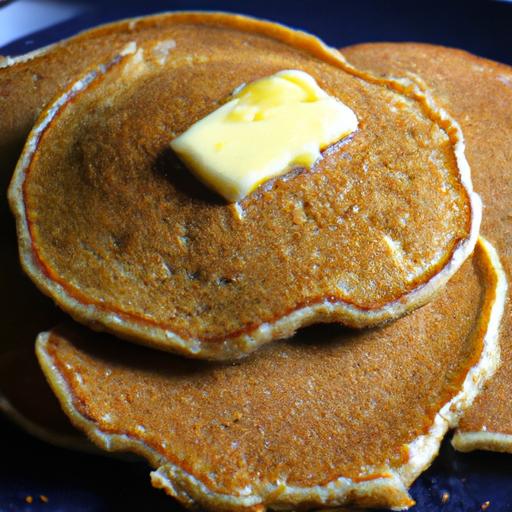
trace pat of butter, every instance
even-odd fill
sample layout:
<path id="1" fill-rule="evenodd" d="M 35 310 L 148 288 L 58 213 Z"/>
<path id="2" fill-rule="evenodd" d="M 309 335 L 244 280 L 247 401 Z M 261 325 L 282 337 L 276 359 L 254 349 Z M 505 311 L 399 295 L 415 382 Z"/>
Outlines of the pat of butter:
<path id="1" fill-rule="evenodd" d="M 358 121 L 353 111 L 340 101 L 324 92 L 309 74 L 296 70 L 285 70 L 238 88 L 230 101 L 193 125 L 186 131 L 171 142 L 171 147 L 198 178 L 228 200 L 234 202 L 240 200 L 264 182 L 289 170 L 292 166 L 311 167 L 320 156 L 321 150 L 357 129 Z"/>

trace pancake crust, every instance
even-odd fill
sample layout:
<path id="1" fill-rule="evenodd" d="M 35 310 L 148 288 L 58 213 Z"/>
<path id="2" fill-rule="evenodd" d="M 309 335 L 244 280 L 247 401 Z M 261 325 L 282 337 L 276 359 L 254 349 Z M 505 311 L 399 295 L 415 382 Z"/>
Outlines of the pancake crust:
<path id="1" fill-rule="evenodd" d="M 79 321 L 136 341 L 198 357 L 233 358 L 255 349 L 258 345 L 291 334 L 300 326 L 321 321 L 335 321 L 357 327 L 374 325 L 397 317 L 426 302 L 459 267 L 474 245 L 480 221 L 479 198 L 473 194 L 459 127 L 411 82 L 381 80 L 353 69 L 315 38 L 277 25 L 229 15 L 183 15 L 175 27 L 171 57 L 160 57 L 161 40 L 94 70 L 73 85 L 43 113 L 30 136 L 12 182 L 9 199 L 17 217 L 22 264 L 37 285 Z M 180 164 L 167 147 L 171 138 L 214 109 L 238 85 L 286 68 L 305 69 L 329 93 L 337 96 L 359 115 L 361 129 L 351 138 L 331 147 L 311 172 L 296 170 L 266 185 L 233 207 L 204 190 Z"/>
<path id="2" fill-rule="evenodd" d="M 281 343 L 269 345 L 247 358 L 231 363 L 195 361 L 132 346 L 71 325 L 39 335 L 36 352 L 45 374 L 71 421 L 104 450 L 130 450 L 146 457 L 156 469 L 152 474 L 152 483 L 189 506 L 218 510 L 229 510 L 331 506 L 350 504 L 404 508 L 414 504 L 406 489 L 435 456 L 445 431 L 453 426 L 495 368 L 498 358 L 497 331 L 503 308 L 506 284 L 493 247 L 482 241 L 472 258 L 434 301 L 410 315 L 382 329 L 352 331 L 333 326 L 312 327 Z"/>
<path id="3" fill-rule="evenodd" d="M 483 198 L 485 212 L 482 224 L 482 232 L 497 248 L 509 280 L 512 275 L 512 184 L 511 176 L 512 144 L 512 67 L 483 59 L 459 50 L 420 44 L 393 44 L 383 43 L 356 46 L 342 50 L 346 57 L 360 67 L 380 73 L 390 73 L 396 75 L 411 72 L 421 76 L 443 107 L 451 113 L 460 123 L 466 139 L 466 154 L 472 170 L 473 183 Z M 483 449 L 512 452 L 512 410 L 510 399 L 512 394 L 512 308 L 508 300 L 502 327 L 502 367 L 462 420 L 453 441 L 455 448 L 460 450 Z"/>

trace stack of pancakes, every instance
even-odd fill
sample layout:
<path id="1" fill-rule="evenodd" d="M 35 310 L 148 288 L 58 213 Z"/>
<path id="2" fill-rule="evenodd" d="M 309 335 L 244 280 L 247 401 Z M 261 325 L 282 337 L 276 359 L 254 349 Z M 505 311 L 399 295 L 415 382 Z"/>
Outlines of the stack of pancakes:
<path id="1" fill-rule="evenodd" d="M 20 265 L 47 299 L 19 273 L 12 219 L 2 210 L 1 236 L 5 286 L 14 292 L 4 307 L 8 338 L 1 351 L 0 405 L 28 429 L 55 443 L 85 446 L 59 409 L 101 449 L 144 455 L 154 468 L 151 482 L 187 506 L 218 510 L 315 508 L 346 505 L 406 508 L 414 504 L 406 489 L 434 458 L 447 429 L 456 428 L 455 448 L 511 449 L 512 419 L 508 407 L 510 310 L 505 305 L 507 276 L 511 270 L 511 188 L 506 172 L 512 153 L 512 69 L 458 51 L 423 45 L 363 45 L 343 50 L 344 57 L 312 36 L 271 23 L 225 14 L 177 13 L 125 21 L 95 29 L 26 57 L 4 60 L 0 73 L 0 152 L 2 176 L 16 220 Z M 312 75 L 322 88 L 348 105 L 359 118 L 359 131 L 327 149 L 312 169 L 296 169 L 267 183 L 236 204 L 227 204 L 194 179 L 170 151 L 169 141 L 215 109 L 240 85 L 284 69 L 300 69 Z M 36 357 L 55 396 L 49 392 L 33 355 L 36 335 Z M 479 240 L 481 205 L 471 180 L 485 207 Z"/>

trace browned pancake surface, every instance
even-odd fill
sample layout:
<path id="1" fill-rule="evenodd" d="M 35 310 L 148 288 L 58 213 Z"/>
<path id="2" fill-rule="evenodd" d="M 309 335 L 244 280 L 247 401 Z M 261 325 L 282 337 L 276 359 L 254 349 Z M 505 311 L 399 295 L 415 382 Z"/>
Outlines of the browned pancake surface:
<path id="1" fill-rule="evenodd" d="M 95 64 L 108 61 L 118 54 L 126 44 L 132 41 L 142 42 L 153 39 L 164 41 L 168 38 L 172 39 L 178 14 L 164 14 L 123 21 L 90 29 L 76 36 L 36 52 L 24 61 L 22 56 L 20 61 L 12 66 L 10 57 L 0 62 L 0 78 L 0 145 L 0 159 L 2 163 L 2 171 L 0 175 L 0 190 L 5 190 L 26 138 L 38 116 L 45 106 L 74 80 Z M 160 52 L 165 53 L 164 46 Z M 2 234 L 4 228 L 0 226 Z"/>
<path id="2" fill-rule="evenodd" d="M 289 45 L 269 36 L 274 25 L 262 31 L 249 21 L 239 27 L 228 17 L 223 26 L 209 26 L 207 18 L 203 23 L 175 25 L 172 36 L 175 43 L 163 65 L 156 46 L 147 44 L 140 64 L 138 55 L 111 69 L 61 109 L 55 120 L 44 130 L 26 174 L 23 189 L 12 201 L 20 216 L 26 215 L 31 241 L 28 250 L 42 276 L 35 281 L 84 323 L 104 323 L 103 319 L 90 313 L 86 305 L 119 315 L 121 322 L 107 321 L 107 329 L 148 343 L 147 332 L 129 332 L 119 324 L 130 322 L 166 329 L 182 338 L 216 343 L 245 334 L 303 308 L 324 303 L 348 305 L 357 309 L 335 314 L 323 311 L 315 320 L 330 319 L 361 326 L 398 315 L 385 307 L 411 293 L 442 270 L 475 225 L 467 193 L 461 183 L 451 140 L 439 124 L 428 117 L 434 114 L 385 85 L 358 78 L 306 44 Z M 263 187 L 239 203 L 243 216 L 204 189 L 175 159 L 169 148 L 170 139 L 216 108 L 236 86 L 285 68 L 296 68 L 309 72 L 327 92 L 336 96 L 357 112 L 361 129 L 348 140 L 333 147 L 311 171 L 298 170 Z M 165 335 L 148 341 L 175 349 Z M 294 331 L 295 323 L 273 337 Z M 70 302 L 74 299 L 84 306 L 79 310 Z M 371 317 L 372 310 L 381 310 L 382 316 Z"/>
<path id="3" fill-rule="evenodd" d="M 342 476 L 358 482 L 392 477 L 390 473 L 410 462 L 407 445 L 429 430 L 438 411 L 460 390 L 469 368 L 477 364 L 482 352 L 482 338 L 486 331 L 490 305 L 495 299 L 496 278 L 480 248 L 474 258 L 466 262 L 437 300 L 387 327 L 357 333 L 330 326 L 310 328 L 279 344 L 268 346 L 242 361 L 231 363 L 209 363 L 183 359 L 132 346 L 72 326 L 60 328 L 39 340 L 39 356 L 47 375 L 73 421 L 104 447 L 128 448 L 131 439 L 143 443 L 139 451 L 152 450 L 151 460 L 156 464 L 173 463 L 204 484 L 212 493 L 235 494 L 247 486 L 258 495 L 265 483 L 285 482 L 287 486 L 309 487 L 322 486 Z M 381 496 L 372 505 L 404 506 L 408 503 L 390 493 L 387 501 Z M 406 486 L 430 460 L 428 455 L 422 466 L 402 476 Z M 128 436 L 111 443 L 102 434 Z M 273 496 L 266 496 L 264 504 L 272 503 Z"/>
<path id="4" fill-rule="evenodd" d="M 397 44 L 383 43 L 356 46 L 342 50 L 345 56 L 357 66 L 381 73 L 400 74 L 409 71 L 416 73 L 422 77 L 442 104 L 461 124 L 466 141 L 466 154 L 471 167 L 475 189 L 481 194 L 484 204 L 482 232 L 497 248 L 510 283 L 512 272 L 512 68 L 474 56 L 462 51 L 420 44 Z M 501 330 L 502 365 L 490 384 L 461 422 L 460 428 L 462 432 L 476 432 L 485 431 L 512 435 L 512 309 L 508 301 Z"/>
<path id="5" fill-rule="evenodd" d="M 140 41 L 157 37 L 165 39 L 168 26 L 171 22 L 172 16 L 163 16 L 156 18 L 145 18 L 136 23 L 128 21 L 116 24 L 115 30 L 104 27 L 94 29 L 55 46 L 43 56 L 30 58 L 27 62 L 22 62 L 0 69 L 0 143 L 0 159 L 2 163 L 0 177 L 0 190 L 4 193 L 26 138 L 43 107 L 75 78 L 97 62 L 107 61 L 119 52 L 126 43 L 135 39 Z M 2 222 L 0 226 L 0 233 L 4 234 L 7 229 Z M 2 214 L 7 212 L 6 206 L 0 206 Z M 5 66 L 9 64 L 8 59 L 0 63 Z"/>

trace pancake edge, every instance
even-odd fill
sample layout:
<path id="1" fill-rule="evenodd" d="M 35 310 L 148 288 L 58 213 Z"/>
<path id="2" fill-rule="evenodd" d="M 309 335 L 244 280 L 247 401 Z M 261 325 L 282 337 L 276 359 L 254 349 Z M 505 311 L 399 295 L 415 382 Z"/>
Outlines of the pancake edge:
<path id="1" fill-rule="evenodd" d="M 465 431 L 457 430 L 454 435 L 451 442 L 455 450 L 462 452 L 469 452 L 477 450 L 482 450 L 506 453 L 512 453 L 512 434 L 506 434 L 497 432 L 483 431 Z"/>
<path id="2" fill-rule="evenodd" d="M 467 453 L 476 450 L 482 450 L 506 453 L 512 453 L 512 434 L 508 434 L 481 429 L 482 430 L 464 430 L 457 428 L 451 441 L 453 448 L 458 451 Z M 395 49 L 399 50 L 401 46 L 420 49 L 425 48 L 435 50 L 442 50 L 458 56 L 467 59 L 468 63 L 476 63 L 482 66 L 489 68 L 495 72 L 508 72 L 512 71 L 512 67 L 504 63 L 492 60 L 472 53 L 462 49 L 433 44 L 417 42 L 388 42 Z M 369 49 L 376 43 L 360 43 L 340 48 L 341 53 L 347 50 Z M 412 76 L 425 84 L 424 80 L 414 73 L 403 70 L 406 76 Z M 380 46 L 388 43 L 384 42 L 375 44 Z"/>
<path id="3" fill-rule="evenodd" d="M 483 430 L 477 431 L 464 431 L 457 428 L 450 444 L 458 451 L 463 452 L 468 452 L 476 450 L 486 450 L 490 451 L 512 453 L 512 435 L 502 433 Z M 495 259 L 494 263 L 496 267 L 502 275 L 501 280 L 503 288 L 499 293 L 502 295 L 501 303 L 501 310 L 500 319 L 504 311 L 507 294 L 507 289 L 506 274 L 498 259 L 497 252 L 493 249 Z M 497 330 L 500 329 L 498 324 Z"/>
<path id="4" fill-rule="evenodd" d="M 27 62 L 39 56 L 44 55 L 60 44 L 58 43 L 53 43 L 18 56 L 0 56 L 0 69 L 7 68 L 17 64 Z M 65 42 L 73 38 L 71 37 L 61 42 Z"/>
<path id="5" fill-rule="evenodd" d="M 171 15 L 179 22 L 214 23 L 244 31 L 255 32 L 291 45 L 361 79 L 391 88 L 421 104 L 425 115 L 447 133 L 454 152 L 460 185 L 467 196 L 469 212 L 469 231 L 466 238 L 457 244 L 446 262 L 437 273 L 409 292 L 379 308 L 371 309 L 362 308 L 341 300 L 333 302 L 327 300 L 296 309 L 272 322 L 263 322 L 244 334 L 226 334 L 223 339 L 214 341 L 198 337 L 185 338 L 170 329 L 153 325 L 143 317 L 132 318 L 122 312 L 117 313 L 93 303 L 86 303 L 75 297 L 63 286 L 44 272 L 34 251 L 27 218 L 23 190 L 26 173 L 41 136 L 58 112 L 68 101 L 111 67 L 123 62 L 125 58 L 136 53 L 136 42 L 129 43 L 122 52 L 109 63 L 94 68 L 73 83 L 44 109 L 30 133 L 13 175 L 8 193 L 10 206 L 16 219 L 21 266 L 43 293 L 50 296 L 65 311 L 79 322 L 97 330 L 103 330 L 135 342 L 192 357 L 221 360 L 239 358 L 276 339 L 291 336 L 298 328 L 319 322 L 337 322 L 356 328 L 374 326 L 398 318 L 428 302 L 448 281 L 472 252 L 476 243 L 481 223 L 482 205 L 480 198 L 473 190 L 470 168 L 464 153 L 465 144 L 460 126 L 445 110 L 437 106 L 432 96 L 413 80 L 405 78 L 380 78 L 354 68 L 339 51 L 326 45 L 315 36 L 277 24 L 237 15 L 210 13 L 179 12 Z"/>
<path id="6" fill-rule="evenodd" d="M 42 332 L 36 340 L 36 353 L 44 374 L 66 413 L 74 425 L 84 431 L 93 442 L 107 451 L 128 450 L 145 457 L 152 466 L 158 468 L 151 472 L 152 486 L 162 489 L 188 507 L 202 507 L 216 511 L 235 511 L 248 510 L 261 512 L 269 508 L 289 510 L 305 502 L 310 506 L 343 506 L 355 503 L 359 506 L 386 506 L 395 510 L 405 510 L 414 504 L 406 488 L 429 466 L 438 452 L 441 441 L 448 429 L 456 427 L 465 410 L 469 407 L 487 380 L 492 376 L 499 364 L 498 330 L 505 304 L 507 285 L 505 274 L 495 250 L 490 243 L 480 237 L 479 246 L 486 260 L 486 266 L 493 277 L 493 292 L 489 302 L 484 303 L 479 322 L 483 321 L 483 344 L 478 362 L 468 370 L 459 392 L 441 408 L 434 418 L 427 434 L 419 436 L 407 445 L 409 456 L 408 462 L 395 469 L 390 468 L 382 477 L 363 482 L 344 477 L 340 477 L 323 485 L 308 487 L 291 486 L 283 482 L 257 482 L 231 495 L 212 491 L 201 480 L 170 461 L 143 442 L 123 434 L 107 434 L 97 427 L 95 422 L 81 414 L 74 406 L 72 392 L 45 349 L 52 331 Z"/>

